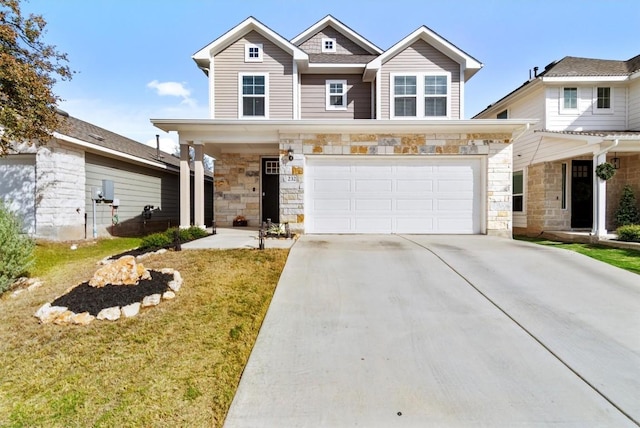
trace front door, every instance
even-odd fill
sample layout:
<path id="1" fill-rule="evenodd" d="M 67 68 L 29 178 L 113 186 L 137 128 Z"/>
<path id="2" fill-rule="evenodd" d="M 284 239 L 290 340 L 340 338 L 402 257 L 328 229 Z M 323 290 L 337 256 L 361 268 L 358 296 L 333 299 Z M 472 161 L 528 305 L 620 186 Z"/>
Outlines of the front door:
<path id="1" fill-rule="evenodd" d="M 279 223 L 279 173 L 280 167 L 278 158 L 262 158 L 262 222 L 266 222 L 269 220 L 274 223 Z"/>
<path id="2" fill-rule="evenodd" d="M 571 194 L 571 228 L 591 228 L 593 224 L 593 165 L 591 160 L 573 160 L 572 165 Z"/>

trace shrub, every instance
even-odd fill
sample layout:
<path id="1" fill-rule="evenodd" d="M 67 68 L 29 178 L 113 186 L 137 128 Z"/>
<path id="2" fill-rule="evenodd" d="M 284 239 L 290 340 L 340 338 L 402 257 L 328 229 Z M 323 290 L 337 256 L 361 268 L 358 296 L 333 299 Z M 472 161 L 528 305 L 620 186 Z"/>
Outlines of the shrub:
<path id="1" fill-rule="evenodd" d="M 617 229 L 618 239 L 622 241 L 635 242 L 640 242 L 640 225 L 626 225 L 620 227 Z"/>
<path id="2" fill-rule="evenodd" d="M 615 221 L 618 226 L 622 226 L 636 224 L 640 224 L 640 213 L 636 204 L 636 198 L 630 185 L 625 185 L 622 195 L 620 199 L 619 206 L 615 214 Z"/>
<path id="3" fill-rule="evenodd" d="M 157 233 L 149 235 L 143 238 L 140 247 L 142 249 L 160 248 L 172 246 L 174 244 L 175 234 L 177 230 L 180 238 L 180 242 L 186 242 L 208 236 L 208 233 L 204 230 L 196 226 L 192 226 L 192 227 L 185 229 L 172 228 L 168 229 L 164 232 Z"/>
<path id="4" fill-rule="evenodd" d="M 139 249 L 156 249 L 163 248 L 169 246 L 173 243 L 173 238 L 169 238 L 166 232 L 155 233 L 142 238 Z"/>
<path id="5" fill-rule="evenodd" d="M 27 272 L 33 262 L 33 255 L 34 243 L 32 239 L 26 235 L 22 233 L 20 220 L 4 206 L 0 200 L 0 244 L 0 285 L 0 294 L 6 291 L 17 278 Z"/>

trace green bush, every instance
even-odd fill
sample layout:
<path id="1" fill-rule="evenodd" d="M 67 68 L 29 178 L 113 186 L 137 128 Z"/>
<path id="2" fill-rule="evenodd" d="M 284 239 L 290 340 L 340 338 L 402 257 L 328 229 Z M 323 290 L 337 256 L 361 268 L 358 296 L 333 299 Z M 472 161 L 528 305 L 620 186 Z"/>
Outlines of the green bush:
<path id="1" fill-rule="evenodd" d="M 206 231 L 196 226 L 192 226 L 192 227 L 185 229 L 172 228 L 168 229 L 164 232 L 157 233 L 149 235 L 143 238 L 140 247 L 142 249 L 147 249 L 168 247 L 174 244 L 176 230 L 178 231 L 181 243 L 190 241 L 204 237 L 209 235 Z"/>
<path id="2" fill-rule="evenodd" d="M 184 242 L 202 238 L 209 234 L 204 230 L 199 227 L 195 226 L 191 226 L 190 228 L 184 229 L 180 229 L 180 238 L 181 242 Z"/>
<path id="3" fill-rule="evenodd" d="M 615 221 L 618 226 L 623 226 L 627 225 L 640 224 L 640 212 L 637 207 L 636 197 L 630 185 L 625 185 L 622 195 L 620 199 L 618 208 L 615 214 Z"/>
<path id="4" fill-rule="evenodd" d="M 640 225 L 626 225 L 620 227 L 617 229 L 618 239 L 622 241 L 635 242 L 640 242 Z"/>
<path id="5" fill-rule="evenodd" d="M 26 274 L 33 262 L 33 254 L 34 244 L 33 240 L 22 232 L 20 220 L 8 210 L 0 200 L 0 244 L 0 285 L 0 294 L 8 290 L 13 282 L 20 276 Z"/>
<path id="6" fill-rule="evenodd" d="M 166 232 L 155 233 L 142 238 L 139 249 L 156 249 L 163 248 L 169 246 L 173 243 L 173 238 L 169 238 Z"/>

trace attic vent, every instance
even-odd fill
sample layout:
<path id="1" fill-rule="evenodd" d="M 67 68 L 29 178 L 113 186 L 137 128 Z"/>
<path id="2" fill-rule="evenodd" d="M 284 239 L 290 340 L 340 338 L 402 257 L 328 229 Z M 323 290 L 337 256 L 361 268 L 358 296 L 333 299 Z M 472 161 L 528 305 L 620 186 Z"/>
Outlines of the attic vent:
<path id="1" fill-rule="evenodd" d="M 105 138 L 99 135 L 91 133 L 88 134 L 88 135 L 93 138 L 99 141 L 104 141 Z"/>

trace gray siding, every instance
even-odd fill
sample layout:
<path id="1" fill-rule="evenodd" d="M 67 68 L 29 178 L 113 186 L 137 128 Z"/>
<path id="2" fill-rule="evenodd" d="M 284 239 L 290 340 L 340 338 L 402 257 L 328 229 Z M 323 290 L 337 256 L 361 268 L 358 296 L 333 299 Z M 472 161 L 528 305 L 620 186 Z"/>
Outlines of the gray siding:
<path id="1" fill-rule="evenodd" d="M 460 65 L 455 61 L 422 40 L 418 40 L 410 46 L 383 64 L 381 72 L 381 119 L 390 119 L 390 73 L 417 72 L 429 72 L 446 71 L 451 73 L 450 116 L 451 119 L 460 119 L 460 106 L 462 101 L 460 99 Z"/>
<path id="2" fill-rule="evenodd" d="M 318 54 L 322 53 L 322 38 L 332 38 L 336 39 L 336 54 L 341 54 L 366 55 L 371 53 L 362 48 L 350 39 L 330 26 L 328 26 L 314 35 L 299 46 L 302 50 L 310 54 Z"/>
<path id="3" fill-rule="evenodd" d="M 371 83 L 362 82 L 360 75 L 301 75 L 301 101 L 302 119 L 371 119 Z M 326 80 L 347 80 L 347 110 L 326 110 Z"/>
<path id="4" fill-rule="evenodd" d="M 640 79 L 635 79 L 631 84 L 629 88 L 629 130 L 640 130 Z"/>
<path id="5" fill-rule="evenodd" d="M 35 195 L 36 186 L 35 169 L 35 155 L 9 155 L 0 159 L 0 199 L 6 208 L 18 216 L 22 221 L 23 231 L 32 234 L 35 232 Z"/>
<path id="6" fill-rule="evenodd" d="M 238 73 L 269 73 L 269 119 L 293 119 L 293 61 L 291 55 L 281 49 L 253 30 L 214 57 L 215 117 L 219 119 L 231 119 L 238 118 Z M 244 46 L 248 43 L 263 44 L 263 62 L 244 63 Z"/>

